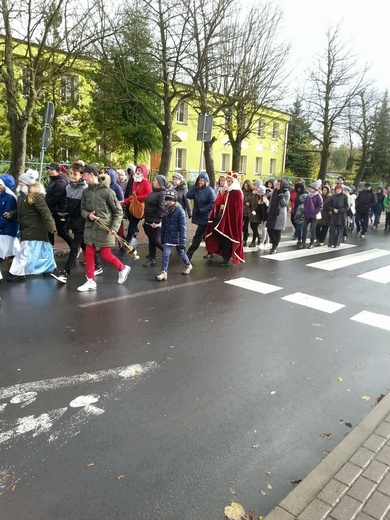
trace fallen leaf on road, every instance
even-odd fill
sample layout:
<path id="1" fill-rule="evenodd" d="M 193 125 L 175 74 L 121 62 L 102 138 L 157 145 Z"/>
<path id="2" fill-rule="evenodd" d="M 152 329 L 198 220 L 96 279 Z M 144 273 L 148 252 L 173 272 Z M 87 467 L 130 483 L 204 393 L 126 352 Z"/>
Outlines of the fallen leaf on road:
<path id="1" fill-rule="evenodd" d="M 275 391 L 271 391 L 270 394 L 273 395 L 277 392 Z"/>
<path id="2" fill-rule="evenodd" d="M 322 327 L 325 325 L 317 323 L 313 323 L 312 325 L 316 327 Z"/>
<path id="3" fill-rule="evenodd" d="M 265 491 L 260 489 L 259 491 L 264 497 L 267 493 Z"/>
<path id="4" fill-rule="evenodd" d="M 91 463 L 87 464 L 87 467 L 90 467 L 95 466 L 95 463 Z"/>
<path id="5" fill-rule="evenodd" d="M 362 396 L 362 400 L 368 401 L 369 399 L 370 401 L 370 397 L 366 396 Z"/>
<path id="6" fill-rule="evenodd" d="M 322 450 L 322 454 L 327 455 L 330 453 L 328 450 Z"/>
<path id="7" fill-rule="evenodd" d="M 125 475 L 119 475 L 117 478 L 117 480 L 119 480 L 125 477 Z"/>
<path id="8" fill-rule="evenodd" d="M 347 422 L 345 422 L 345 424 L 348 428 L 352 428 L 352 424 Z"/>
<path id="9" fill-rule="evenodd" d="M 340 383 L 341 381 L 342 383 L 343 379 L 342 377 L 338 377 L 337 379 Z"/>
<path id="10" fill-rule="evenodd" d="M 317 341 L 323 341 L 323 339 L 319 337 L 315 337 L 313 338 Z"/>
<path id="11" fill-rule="evenodd" d="M 272 490 L 273 489 L 271 483 L 270 485 L 267 481 L 267 489 Z"/>
<path id="12" fill-rule="evenodd" d="M 245 519 L 246 515 L 244 508 L 238 503 L 232 502 L 231 502 L 230 506 L 225 507 L 224 510 L 225 517 L 229 519 L 230 520 L 241 520 Z"/>
<path id="13" fill-rule="evenodd" d="M 301 479 L 297 479 L 299 480 L 290 481 L 293 485 L 297 485 L 303 480 Z"/>
<path id="14" fill-rule="evenodd" d="M 373 404 L 372 407 L 376 406 L 385 396 L 384 394 L 380 394 L 380 395 Z"/>
<path id="15" fill-rule="evenodd" d="M 259 446 L 259 444 L 255 444 L 257 445 L 253 445 L 252 448 L 258 448 Z"/>
<path id="16" fill-rule="evenodd" d="M 233 496 L 235 493 L 235 489 L 231 487 L 230 488 L 230 492 Z"/>
<path id="17" fill-rule="evenodd" d="M 272 471 L 269 471 L 265 472 L 266 475 L 270 477 L 272 477 L 273 476 L 271 472 Z"/>
<path id="18" fill-rule="evenodd" d="M 11 488 L 11 492 L 14 492 L 16 487 L 15 483 Z"/>
<path id="19" fill-rule="evenodd" d="M 321 436 L 321 437 L 326 440 L 332 439 L 332 434 L 330 433 L 323 433 L 319 435 Z"/>

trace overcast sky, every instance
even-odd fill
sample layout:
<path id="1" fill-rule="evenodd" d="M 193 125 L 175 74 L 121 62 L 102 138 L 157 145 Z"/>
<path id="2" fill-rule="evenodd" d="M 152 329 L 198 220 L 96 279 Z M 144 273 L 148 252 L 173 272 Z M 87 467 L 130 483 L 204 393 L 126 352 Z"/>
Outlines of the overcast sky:
<path id="1" fill-rule="evenodd" d="M 390 88 L 389 45 L 388 36 L 389 19 L 387 15 L 386 0 L 371 0 L 363 3 L 355 0 L 328 0 L 323 3 L 314 3 L 308 0 L 272 0 L 275 4 L 280 6 L 284 14 L 283 20 L 285 36 L 292 41 L 291 59 L 297 83 L 299 82 L 315 54 L 321 54 L 326 45 L 326 30 L 330 24 L 334 26 L 341 21 L 343 39 L 353 39 L 353 47 L 363 68 L 365 63 L 371 64 L 369 75 L 373 79 L 379 90 L 384 92 L 386 88 Z"/>

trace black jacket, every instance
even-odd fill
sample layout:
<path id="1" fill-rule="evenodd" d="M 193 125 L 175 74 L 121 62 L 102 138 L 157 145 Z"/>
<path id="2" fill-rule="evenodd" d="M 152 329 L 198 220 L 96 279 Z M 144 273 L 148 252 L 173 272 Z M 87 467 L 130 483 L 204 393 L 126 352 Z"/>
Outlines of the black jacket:
<path id="1" fill-rule="evenodd" d="M 145 207 L 144 216 L 145 222 L 150 223 L 148 224 L 154 223 L 159 224 L 162 220 L 164 212 L 165 206 L 165 188 L 159 188 L 153 190 L 147 197 L 145 200 Z"/>
<path id="2" fill-rule="evenodd" d="M 370 190 L 364 190 L 360 192 L 359 193 L 356 199 L 355 205 L 356 209 L 356 213 L 364 214 L 369 212 L 372 206 L 374 206 L 376 202 L 376 198 L 374 193 Z"/>
<path id="3" fill-rule="evenodd" d="M 64 174 L 59 174 L 61 175 L 51 177 L 50 181 L 46 189 L 46 194 L 45 198 L 47 205 L 52 213 L 65 212 L 67 211 L 67 204 L 66 187 L 70 181 L 68 177 Z"/>

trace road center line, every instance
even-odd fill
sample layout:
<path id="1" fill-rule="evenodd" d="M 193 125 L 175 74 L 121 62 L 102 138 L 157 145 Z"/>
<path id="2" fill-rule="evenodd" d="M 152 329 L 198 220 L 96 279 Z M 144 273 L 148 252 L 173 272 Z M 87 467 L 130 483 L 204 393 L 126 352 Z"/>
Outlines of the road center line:
<path id="1" fill-rule="evenodd" d="M 83 308 L 115 302 L 125 300 L 142 296 L 145 296 L 162 292 L 169 292 L 170 290 L 181 289 L 190 286 L 198 285 L 208 283 L 214 281 L 218 279 L 216 276 L 211 278 L 205 279 L 192 282 L 188 282 L 184 284 L 178 284 L 176 285 L 163 287 L 158 289 L 154 289 L 126 295 L 124 295 L 107 299 L 90 302 L 77 305 L 82 308 Z"/>

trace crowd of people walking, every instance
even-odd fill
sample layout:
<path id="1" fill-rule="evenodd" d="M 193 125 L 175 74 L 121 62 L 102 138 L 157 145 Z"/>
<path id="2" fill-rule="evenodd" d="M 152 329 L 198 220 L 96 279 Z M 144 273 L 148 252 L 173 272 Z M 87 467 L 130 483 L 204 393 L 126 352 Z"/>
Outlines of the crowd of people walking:
<path id="1" fill-rule="evenodd" d="M 157 266 L 157 252 L 161 250 L 161 272 L 154 277 L 158 281 L 167 280 L 171 253 L 174 248 L 184 265 L 182 275 L 188 275 L 194 267 L 190 261 L 204 240 L 206 248 L 203 258 L 210 259 L 217 255 L 221 258 L 220 267 L 227 267 L 231 258 L 234 265 L 245 262 L 244 247 L 258 248 L 263 255 L 268 247 L 270 254 L 277 254 L 282 232 L 286 228 L 289 212 L 297 246 L 301 249 L 327 245 L 336 249 L 356 227 L 356 236 L 364 239 L 370 223 L 373 229 L 378 229 L 381 213 L 385 212 L 385 231 L 390 230 L 390 192 L 380 186 L 374 194 L 369 182 L 358 194 L 344 184 L 344 179 L 340 177 L 334 186 L 317 180 L 307 186 L 302 178 L 293 185 L 285 178 L 266 181 L 245 179 L 241 186 L 238 173 L 231 172 L 219 177 L 215 188 L 210 187 L 208 174 L 203 172 L 199 174 L 194 185 L 189 188 L 182 173 L 176 172 L 171 180 L 159 174 L 151 181 L 146 165 L 129 165 L 123 170 L 107 168 L 101 173 L 96 166 L 77 161 L 70 166 L 69 172 L 57 163 L 52 163 L 47 167 L 50 179 L 45 189 L 38 179 L 38 172 L 30 169 L 19 176 L 17 187 L 11 175 L 0 175 L 0 258 L 11 261 L 7 281 L 22 282 L 28 275 L 37 274 L 50 275 L 64 285 L 82 251 L 86 270 L 86 282 L 77 288 L 81 292 L 97 290 L 95 277 L 103 273 L 102 260 L 118 270 L 118 283 L 123 284 L 127 279 L 131 268 L 122 262 L 126 251 L 136 248 L 136 237 L 141 225 L 148 240 L 148 255 L 142 267 L 148 268 Z M 67 243 L 69 252 L 63 269 L 58 272 L 53 251 L 55 232 Z M 197 227 L 187 250 L 187 217 Z M 118 248 L 116 256 L 111 250 L 116 244 Z"/>

